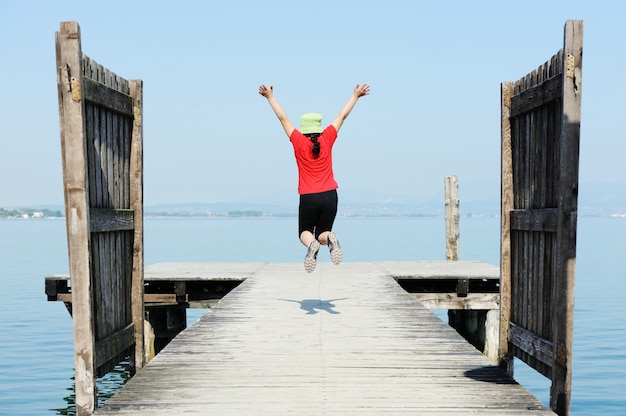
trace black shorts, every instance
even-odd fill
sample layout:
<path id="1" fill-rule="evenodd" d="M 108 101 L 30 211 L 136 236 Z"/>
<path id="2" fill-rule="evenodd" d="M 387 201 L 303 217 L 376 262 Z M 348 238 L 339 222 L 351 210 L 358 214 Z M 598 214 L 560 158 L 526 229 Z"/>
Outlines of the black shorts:
<path id="1" fill-rule="evenodd" d="M 316 240 L 321 232 L 331 231 L 336 216 L 338 203 L 338 195 L 336 190 L 317 193 L 300 195 L 299 216 L 299 236 L 305 231 L 309 231 L 314 234 Z"/>

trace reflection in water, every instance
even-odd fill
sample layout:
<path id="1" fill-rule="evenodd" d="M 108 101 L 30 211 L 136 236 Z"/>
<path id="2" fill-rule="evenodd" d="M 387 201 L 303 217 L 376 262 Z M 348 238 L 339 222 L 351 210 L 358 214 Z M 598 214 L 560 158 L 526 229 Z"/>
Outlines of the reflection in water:
<path id="1" fill-rule="evenodd" d="M 117 392 L 130 378 L 130 361 L 124 361 L 116 366 L 115 366 L 113 370 L 102 377 L 96 379 L 98 407 L 102 406 L 105 402 Z M 76 415 L 75 396 L 75 383 L 73 382 L 71 387 L 66 389 L 70 392 L 69 396 L 63 398 L 67 406 L 66 408 L 54 409 L 49 409 L 57 415 L 63 415 L 72 416 Z"/>

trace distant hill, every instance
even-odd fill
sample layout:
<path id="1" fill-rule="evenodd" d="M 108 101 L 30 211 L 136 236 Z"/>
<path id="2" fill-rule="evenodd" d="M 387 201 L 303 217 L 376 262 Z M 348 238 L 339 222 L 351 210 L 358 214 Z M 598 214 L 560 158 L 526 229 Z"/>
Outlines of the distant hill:
<path id="1" fill-rule="evenodd" d="M 445 216 L 444 193 L 442 188 L 440 195 L 403 195 L 379 192 L 340 190 L 339 216 Z M 274 216 L 297 216 L 298 196 L 282 195 L 264 195 L 249 201 L 148 205 L 143 209 L 146 215 L 170 214 L 179 215 L 210 215 L 223 216 L 236 211 L 255 211 Z M 616 183 L 582 183 L 579 187 L 579 215 L 608 215 L 616 213 L 626 213 L 626 181 Z M 463 184 L 459 186 L 460 209 L 462 216 L 496 216 L 500 214 L 500 184 L 493 182 Z"/>
<path id="2" fill-rule="evenodd" d="M 297 216 L 298 196 L 291 194 L 268 194 L 249 198 L 244 201 L 228 201 L 208 203 L 181 202 L 166 204 L 145 204 L 144 209 L 145 216 L 227 216 L 231 217 L 286 216 Z M 443 184 L 441 191 L 433 195 L 402 195 L 390 193 L 341 189 L 338 215 L 343 216 L 445 216 Z M 593 182 L 581 183 L 579 187 L 579 216 L 601 216 L 619 214 L 626 214 L 626 181 L 612 183 L 606 182 Z M 476 182 L 465 184 L 461 183 L 459 187 L 460 210 L 461 216 L 498 216 L 500 212 L 500 182 Z M 64 205 L 50 204 L 27 207 L 0 207 L 3 213 L 0 218 L 32 217 L 35 212 L 45 213 L 45 217 L 58 217 L 63 215 Z"/>

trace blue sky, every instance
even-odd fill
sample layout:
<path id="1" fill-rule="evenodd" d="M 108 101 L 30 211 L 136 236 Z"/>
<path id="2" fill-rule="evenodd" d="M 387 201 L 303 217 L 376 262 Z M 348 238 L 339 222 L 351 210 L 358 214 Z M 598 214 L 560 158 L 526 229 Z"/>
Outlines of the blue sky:
<path id="1" fill-rule="evenodd" d="M 383 2 L 345 1 L 177 1 L 54 1 L 0 0 L 0 78 L 4 82 L 0 99 L 0 208 L 63 203 L 54 37 L 61 21 L 76 20 L 81 26 L 83 52 L 125 78 L 144 80 L 144 204 L 237 201 L 253 201 L 274 197 L 280 202 L 296 200 L 297 173 L 290 144 L 267 102 L 257 92 L 259 83 L 273 84 L 276 97 L 296 124 L 300 113 L 315 111 L 324 114 L 324 123 L 330 123 L 348 99 L 355 84 L 369 82 L 372 94 L 361 99 L 343 126 L 334 153 L 336 178 L 344 195 L 369 195 L 371 199 L 390 198 L 394 195 L 429 197 L 442 194 L 445 175 L 458 175 L 462 199 L 464 187 L 481 187 L 496 199 L 499 194 L 500 154 L 500 82 L 514 81 L 542 64 L 562 47 L 564 22 L 569 18 L 585 20 L 581 141 L 581 193 L 594 182 L 626 183 L 626 146 L 623 110 L 626 85 L 622 78 L 626 57 L 621 48 L 626 37 L 626 1 L 454 1 L 423 2 L 390 0 Z"/>

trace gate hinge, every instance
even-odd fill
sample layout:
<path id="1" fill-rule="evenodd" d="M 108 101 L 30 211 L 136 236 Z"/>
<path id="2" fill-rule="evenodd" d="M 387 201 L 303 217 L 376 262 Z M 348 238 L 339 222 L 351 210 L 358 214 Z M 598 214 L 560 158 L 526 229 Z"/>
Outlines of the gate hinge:
<path id="1" fill-rule="evenodd" d="M 141 108 L 138 106 L 133 106 L 134 123 L 137 127 L 141 126 Z"/>
<path id="2" fill-rule="evenodd" d="M 575 59 L 574 55 L 570 54 L 566 54 L 566 77 L 574 79 L 575 69 Z"/>
<path id="3" fill-rule="evenodd" d="M 73 101 L 78 102 L 80 102 L 81 98 L 81 88 L 80 79 L 74 78 L 76 77 L 71 77 L 70 82 L 70 89 Z"/>
<path id="4" fill-rule="evenodd" d="M 563 342 L 559 342 L 557 345 L 557 354 L 556 358 L 557 364 L 561 366 L 562 367 L 566 367 L 567 365 L 567 353 L 565 344 Z"/>

